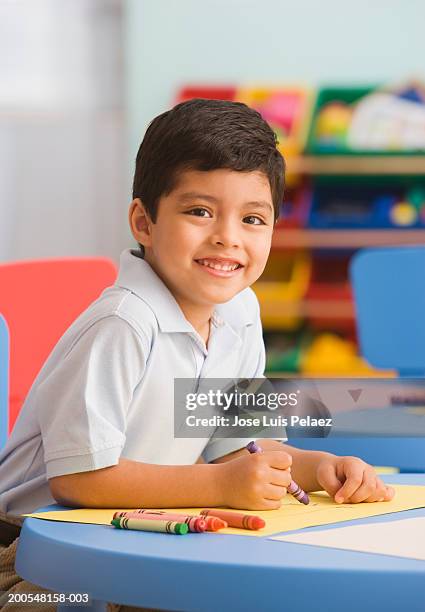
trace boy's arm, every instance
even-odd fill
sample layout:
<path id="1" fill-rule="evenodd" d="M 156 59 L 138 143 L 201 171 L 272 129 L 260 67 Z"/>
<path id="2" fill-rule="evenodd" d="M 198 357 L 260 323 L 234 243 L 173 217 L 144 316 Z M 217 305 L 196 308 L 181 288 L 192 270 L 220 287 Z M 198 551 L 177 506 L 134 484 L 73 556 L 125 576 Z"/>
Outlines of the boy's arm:
<path id="1" fill-rule="evenodd" d="M 223 466 L 204 464 L 173 466 L 147 464 L 126 459 L 120 459 L 117 465 L 93 471 L 72 474 L 50 478 L 49 483 L 52 494 L 56 501 L 64 505 L 86 507 L 153 507 L 172 507 L 215 506 L 224 504 L 221 482 L 222 478 Z"/>
<path id="2" fill-rule="evenodd" d="M 220 465 L 204 464 L 169 466 L 146 464 L 121 458 L 117 465 L 93 471 L 53 477 L 49 481 L 53 496 L 60 503 L 72 506 L 115 508 L 126 508 L 149 507 L 153 508 L 182 507 L 229 506 L 235 508 L 268 510 L 280 507 L 280 501 L 290 483 L 290 476 L 286 469 L 292 460 L 287 453 L 282 450 L 278 452 L 269 452 L 253 455 L 248 454 Z"/>

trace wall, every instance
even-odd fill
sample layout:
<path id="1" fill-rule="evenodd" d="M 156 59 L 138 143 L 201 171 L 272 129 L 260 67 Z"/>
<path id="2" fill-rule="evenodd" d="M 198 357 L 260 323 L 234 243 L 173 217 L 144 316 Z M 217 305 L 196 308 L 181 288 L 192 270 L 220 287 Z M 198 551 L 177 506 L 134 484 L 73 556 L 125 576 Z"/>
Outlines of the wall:
<path id="1" fill-rule="evenodd" d="M 18 0 L 12 2 L 1 0 L 0 7 L 0 261 L 60 256 L 103 255 L 117 258 L 122 247 L 127 241 L 126 216 L 128 192 L 125 186 L 125 173 L 127 156 L 124 134 L 122 48 L 122 4 L 120 0 Z"/>
<path id="2" fill-rule="evenodd" d="M 308 84 L 395 81 L 414 75 L 425 77 L 425 38 L 422 33 L 425 20 L 425 3 L 420 0 L 358 0 L 351 2 L 340 0 L 202 0 L 126 0 L 127 97 L 128 101 L 130 150 L 133 158 L 148 121 L 169 106 L 177 87 L 186 82 L 222 83 L 283 82 Z"/>
<path id="3" fill-rule="evenodd" d="M 135 154 L 149 120 L 169 106 L 179 85 L 190 82 L 220 83 L 285 82 L 300 83 L 396 81 L 410 75 L 424 76 L 425 38 L 421 32 L 425 17 L 425 4 L 420 0 L 359 0 L 350 3 L 339 0 L 261 0 L 75 0 L 0 0 L 0 261 L 26 258 L 77 255 L 108 255 L 116 259 L 121 249 L 132 244 L 126 218 Z M 125 44 L 125 79 L 123 72 L 122 45 Z M 126 98 L 127 122 L 123 108 Z"/>

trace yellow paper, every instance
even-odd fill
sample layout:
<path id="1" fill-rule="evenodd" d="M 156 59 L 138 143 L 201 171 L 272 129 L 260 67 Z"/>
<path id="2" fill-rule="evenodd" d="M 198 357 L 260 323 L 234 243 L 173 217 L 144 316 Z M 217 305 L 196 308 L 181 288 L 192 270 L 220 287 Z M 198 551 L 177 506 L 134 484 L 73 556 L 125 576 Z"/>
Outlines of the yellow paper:
<path id="1" fill-rule="evenodd" d="M 260 516 L 267 522 L 265 528 L 255 531 L 232 528 L 223 529 L 215 533 L 254 536 L 267 536 L 278 533 L 292 531 L 308 527 L 323 525 L 402 511 L 417 508 L 425 507 L 425 486 L 392 485 L 396 491 L 394 499 L 389 502 L 384 502 L 353 504 L 337 504 L 324 491 L 310 494 L 310 504 L 306 506 L 301 504 L 288 494 L 282 501 L 280 510 L 260 511 L 225 510 Z M 64 511 L 54 511 L 29 514 L 24 516 L 59 521 L 109 525 L 116 511 L 131 511 L 131 509 L 117 509 L 79 509 Z M 182 514 L 199 514 L 200 508 L 178 508 L 165 510 Z"/>

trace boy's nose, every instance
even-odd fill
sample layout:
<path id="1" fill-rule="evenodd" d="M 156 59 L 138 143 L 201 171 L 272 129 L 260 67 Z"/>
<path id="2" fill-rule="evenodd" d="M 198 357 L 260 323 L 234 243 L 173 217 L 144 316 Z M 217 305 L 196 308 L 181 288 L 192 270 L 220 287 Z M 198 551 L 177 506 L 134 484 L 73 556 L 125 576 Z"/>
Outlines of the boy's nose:
<path id="1" fill-rule="evenodd" d="M 240 234 L 234 223 L 230 222 L 223 222 L 216 225 L 211 235 L 211 241 L 212 243 L 221 245 L 225 247 L 236 247 L 240 246 L 241 242 Z"/>

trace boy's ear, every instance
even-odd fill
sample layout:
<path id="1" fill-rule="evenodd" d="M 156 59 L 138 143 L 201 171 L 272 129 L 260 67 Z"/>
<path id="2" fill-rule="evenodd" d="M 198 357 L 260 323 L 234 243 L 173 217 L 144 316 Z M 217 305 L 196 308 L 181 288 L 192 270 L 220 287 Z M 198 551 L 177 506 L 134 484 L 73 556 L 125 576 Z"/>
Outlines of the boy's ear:
<path id="1" fill-rule="evenodd" d="M 139 198 L 135 198 L 130 205 L 129 212 L 129 224 L 133 235 L 137 242 L 145 246 L 150 246 L 151 236 L 151 228 L 152 222 L 148 212 Z"/>

